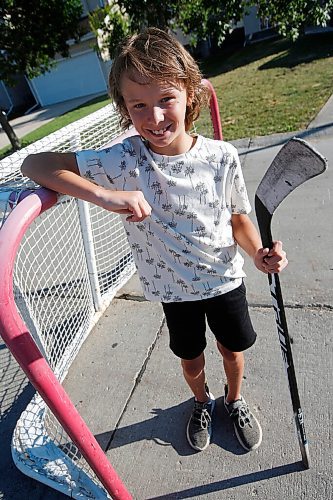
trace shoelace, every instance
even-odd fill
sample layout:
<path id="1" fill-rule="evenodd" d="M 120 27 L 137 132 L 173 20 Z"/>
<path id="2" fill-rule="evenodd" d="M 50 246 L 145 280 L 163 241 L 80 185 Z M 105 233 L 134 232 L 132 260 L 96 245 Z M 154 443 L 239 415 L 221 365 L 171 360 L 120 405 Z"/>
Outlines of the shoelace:
<path id="1" fill-rule="evenodd" d="M 201 405 L 203 404 L 195 402 L 194 408 L 192 416 L 192 420 L 202 429 L 206 429 L 211 421 L 211 416 L 206 406 L 207 402 L 205 405 Z"/>
<path id="2" fill-rule="evenodd" d="M 250 413 L 248 405 L 242 401 L 237 401 L 238 405 L 233 408 L 229 413 L 232 419 L 238 419 L 238 423 L 240 427 L 244 428 L 247 425 L 252 426 Z"/>

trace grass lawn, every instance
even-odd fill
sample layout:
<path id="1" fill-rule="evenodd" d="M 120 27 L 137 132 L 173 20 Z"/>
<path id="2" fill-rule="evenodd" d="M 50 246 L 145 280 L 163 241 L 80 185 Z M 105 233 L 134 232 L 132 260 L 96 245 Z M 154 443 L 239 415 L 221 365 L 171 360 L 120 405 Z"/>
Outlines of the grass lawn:
<path id="1" fill-rule="evenodd" d="M 309 35 L 294 43 L 284 40 L 267 41 L 246 47 L 225 60 L 222 55 L 204 61 L 202 69 L 206 77 L 210 79 L 216 91 L 219 103 L 224 137 L 227 140 L 283 132 L 295 131 L 305 128 L 316 115 L 333 92 L 333 32 L 316 35 Z M 198 131 L 205 130 L 209 123 L 209 113 L 205 110 L 198 121 Z"/>
<path id="2" fill-rule="evenodd" d="M 229 140 L 273 133 L 295 131 L 305 128 L 316 115 L 333 92 L 333 32 L 305 36 L 295 43 L 282 39 L 262 42 L 248 46 L 227 57 L 223 53 L 215 55 L 202 62 L 201 67 L 205 77 L 210 79 L 216 91 L 220 107 L 224 139 Z M 95 111 L 110 102 L 108 96 L 103 96 L 59 117 L 22 138 L 22 145 L 25 146 Z M 197 129 L 201 134 L 211 135 L 210 119 L 208 110 L 204 110 L 197 123 Z M 0 150 L 0 158 L 9 153 L 10 147 Z"/>

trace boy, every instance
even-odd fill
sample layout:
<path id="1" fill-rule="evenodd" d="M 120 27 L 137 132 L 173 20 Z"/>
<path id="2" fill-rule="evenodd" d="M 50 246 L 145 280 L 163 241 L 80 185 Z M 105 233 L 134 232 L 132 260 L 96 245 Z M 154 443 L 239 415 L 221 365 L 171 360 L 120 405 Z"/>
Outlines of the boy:
<path id="1" fill-rule="evenodd" d="M 126 39 L 120 47 L 110 72 L 110 89 L 125 128 L 133 124 L 138 134 L 102 151 L 82 151 L 75 154 L 42 153 L 26 157 L 21 172 L 37 182 L 56 191 L 80 198 L 125 216 L 124 223 L 147 300 L 162 301 L 170 336 L 170 348 L 181 360 L 184 377 L 194 396 L 194 407 L 187 426 L 187 439 L 192 448 L 201 452 L 209 445 L 212 431 L 211 420 L 215 401 L 206 384 L 204 359 L 206 319 L 216 339 L 218 349 L 222 356 L 227 380 L 224 403 L 228 413 L 232 419 L 239 442 L 248 451 L 260 446 L 262 435 L 260 424 L 251 412 L 240 392 L 244 369 L 243 351 L 252 345 L 256 338 L 249 316 L 244 283 L 243 260 L 238 250 L 238 245 L 253 258 L 255 266 L 264 273 L 279 272 L 288 264 L 281 242 L 274 242 L 273 250 L 263 249 L 258 233 L 248 217 L 250 206 L 237 153 L 233 146 L 222 141 L 214 141 L 189 132 L 203 105 L 207 102 L 207 92 L 201 83 L 202 76 L 194 60 L 172 36 L 155 28 L 149 28 L 144 32 Z"/>

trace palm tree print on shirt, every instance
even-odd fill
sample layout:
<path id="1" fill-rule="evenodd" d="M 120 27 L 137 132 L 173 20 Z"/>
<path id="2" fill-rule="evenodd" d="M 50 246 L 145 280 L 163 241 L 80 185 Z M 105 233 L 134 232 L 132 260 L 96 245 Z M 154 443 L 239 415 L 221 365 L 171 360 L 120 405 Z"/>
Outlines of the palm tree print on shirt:
<path id="1" fill-rule="evenodd" d="M 220 204 L 220 200 L 218 199 L 212 199 L 214 200 L 208 203 L 209 208 L 211 208 L 213 209 L 214 217 L 214 225 L 217 226 L 220 224 L 221 213 Z"/>
<path id="2" fill-rule="evenodd" d="M 159 275 L 158 266 L 159 265 L 155 265 L 155 274 L 152 276 L 156 279 L 161 279 L 162 276 L 161 275 L 160 273 Z"/>
<path id="3" fill-rule="evenodd" d="M 196 213 L 192 211 L 187 214 L 187 219 L 191 220 L 191 230 L 193 233 L 194 225 L 194 220 L 196 220 L 198 216 L 197 215 Z"/>
<path id="4" fill-rule="evenodd" d="M 103 175 L 103 165 L 101 159 L 97 158 L 87 159 L 87 169 L 85 172 L 84 177 L 91 181 L 96 183 L 96 177 L 98 177 L 98 175 Z M 96 167 L 102 171 L 100 174 L 96 173 L 91 173 L 96 170 Z"/>
<path id="5" fill-rule="evenodd" d="M 146 260 L 146 263 L 149 265 L 153 265 L 155 261 L 155 259 L 154 258 L 150 256 L 148 248 L 146 250 L 148 257 Z"/>
<path id="6" fill-rule="evenodd" d="M 165 197 L 166 199 L 165 203 L 162 203 L 162 209 L 166 212 L 171 212 L 171 210 L 173 206 L 169 201 L 168 198 L 167 193 L 165 193 Z"/>
<path id="7" fill-rule="evenodd" d="M 144 289 L 145 290 L 149 292 L 150 284 L 150 283 L 145 276 L 141 276 L 139 279 L 143 285 Z"/>
<path id="8" fill-rule="evenodd" d="M 142 256 L 143 250 L 139 244 L 137 243 L 133 243 L 131 246 L 132 250 L 134 251 L 136 255 L 138 260 L 141 259 L 142 261 L 143 257 Z"/>
<path id="9" fill-rule="evenodd" d="M 169 301 L 171 298 L 173 294 L 170 288 L 170 285 L 164 285 L 164 290 L 165 292 L 162 298 L 163 298 L 164 301 Z"/>
<path id="10" fill-rule="evenodd" d="M 174 273 L 174 272 L 173 268 L 169 267 L 167 269 L 168 274 L 169 273 L 171 273 L 172 277 L 172 281 L 175 282 Z"/>
<path id="11" fill-rule="evenodd" d="M 154 170 L 153 165 L 152 165 L 149 163 L 147 163 L 145 167 L 145 173 L 148 174 L 147 179 L 147 186 L 150 187 L 150 181 L 151 173 L 155 171 Z"/>
<path id="12" fill-rule="evenodd" d="M 154 198 L 153 203 L 156 203 L 160 204 L 161 198 L 162 193 L 163 195 L 163 190 L 161 189 L 161 185 L 159 181 L 154 181 L 151 185 L 150 187 L 154 190 Z"/>
<path id="13" fill-rule="evenodd" d="M 191 290 L 190 294 L 196 296 L 200 294 L 199 290 L 196 289 L 192 283 L 191 287 L 192 291 Z"/>
<path id="14" fill-rule="evenodd" d="M 201 239 L 205 238 L 207 235 L 207 233 L 204 226 L 200 225 L 202 226 L 197 226 L 194 231 L 195 235 L 199 238 L 198 239 L 200 245 L 202 243 Z"/>
<path id="15" fill-rule="evenodd" d="M 205 183 L 204 182 L 200 182 L 195 186 L 195 190 L 199 192 L 199 199 L 200 205 L 203 204 L 207 205 L 207 200 L 206 195 L 208 194 L 208 190 Z"/>
<path id="16" fill-rule="evenodd" d="M 182 196 L 178 195 L 178 206 L 175 210 L 175 214 L 180 217 L 184 215 L 186 213 L 188 206 L 186 203 L 186 196 L 184 195 Z"/>
<path id="17" fill-rule="evenodd" d="M 152 291 L 151 292 L 154 296 L 158 296 L 160 295 L 160 291 L 157 289 L 156 288 L 154 280 L 152 283 L 153 287 Z"/>
<path id="18" fill-rule="evenodd" d="M 186 291 L 188 287 L 186 283 L 183 279 L 178 279 L 176 283 L 179 285 L 180 285 L 181 289 L 183 293 L 186 292 Z"/>
<path id="19" fill-rule="evenodd" d="M 126 233 L 139 271 L 141 283 L 148 300 L 176 301 L 207 297 L 222 293 L 223 285 L 239 277 L 238 273 L 243 261 L 237 258 L 237 250 L 232 236 L 231 217 L 232 213 L 247 213 L 249 209 L 246 191 L 239 164 L 234 148 L 216 141 L 209 141 L 202 138 L 197 141 L 200 147 L 181 157 L 174 158 L 155 155 L 145 148 L 140 137 L 136 137 L 124 140 L 123 147 L 110 147 L 108 156 L 105 149 L 100 157 L 98 152 L 92 157 L 91 151 L 86 157 L 86 169 L 81 173 L 94 182 L 99 181 L 109 184 L 111 189 L 141 190 L 153 209 L 153 214 L 143 222 L 135 223 L 124 220 Z"/>
<path id="20" fill-rule="evenodd" d="M 130 141 L 126 141 L 122 143 L 122 156 L 124 157 L 128 155 L 130 157 L 134 157 L 136 156 L 136 152 Z"/>
<path id="21" fill-rule="evenodd" d="M 205 283 L 203 283 L 203 288 L 204 286 L 205 292 L 201 295 L 206 296 L 210 296 L 213 289 L 208 281 Z"/>
<path id="22" fill-rule="evenodd" d="M 174 174 L 178 174 L 181 173 L 182 170 L 184 165 L 184 161 L 180 161 L 173 164 L 172 163 L 170 175 Z"/>
<path id="23" fill-rule="evenodd" d="M 85 178 L 92 182 L 96 182 L 95 179 L 94 175 L 92 174 L 91 170 L 87 170 L 84 175 Z"/>
<path id="24" fill-rule="evenodd" d="M 185 175 L 185 177 L 189 177 L 190 178 L 191 186 L 192 184 L 192 189 L 194 189 L 193 181 L 192 180 L 192 175 L 196 172 L 191 164 L 187 166 L 184 173 Z"/>
<path id="25" fill-rule="evenodd" d="M 169 249 L 170 254 L 173 256 L 175 264 L 176 262 L 180 263 L 181 254 L 180 254 L 174 250 L 173 249 Z"/>
<path id="26" fill-rule="evenodd" d="M 177 182 L 173 179 L 169 179 L 167 182 L 168 187 L 171 188 L 177 186 Z"/>
<path id="27" fill-rule="evenodd" d="M 169 227 L 174 229 L 175 228 L 177 227 L 177 222 L 175 222 L 174 217 L 175 219 L 175 215 L 176 214 L 172 213 L 172 217 L 171 221 L 168 222 Z"/>

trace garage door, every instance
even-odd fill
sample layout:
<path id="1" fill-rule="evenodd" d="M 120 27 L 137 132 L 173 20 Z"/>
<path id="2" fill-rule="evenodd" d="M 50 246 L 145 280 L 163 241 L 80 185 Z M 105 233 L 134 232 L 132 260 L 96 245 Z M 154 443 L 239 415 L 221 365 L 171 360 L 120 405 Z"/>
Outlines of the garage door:
<path id="1" fill-rule="evenodd" d="M 61 60 L 54 69 L 44 75 L 38 77 L 31 80 L 32 85 L 35 91 L 39 101 L 42 106 L 50 105 L 67 100 L 92 94 L 107 91 L 107 86 L 100 64 L 99 59 L 94 51 L 89 52 L 73 56 L 67 59 Z"/>

